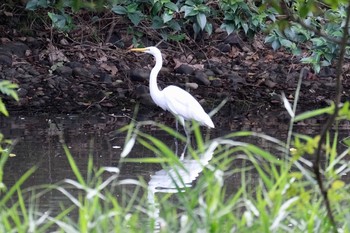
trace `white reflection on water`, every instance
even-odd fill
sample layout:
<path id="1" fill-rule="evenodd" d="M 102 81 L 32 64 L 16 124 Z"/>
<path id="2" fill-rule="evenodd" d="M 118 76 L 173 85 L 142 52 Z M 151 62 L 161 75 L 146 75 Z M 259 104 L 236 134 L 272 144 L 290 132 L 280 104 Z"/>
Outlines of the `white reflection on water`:
<path id="1" fill-rule="evenodd" d="M 162 220 L 160 217 L 160 212 L 159 205 L 156 201 L 155 195 L 157 192 L 162 193 L 171 193 L 184 192 L 186 187 L 191 187 L 193 181 L 195 181 L 204 168 L 208 166 L 211 159 L 212 159 L 214 151 L 219 144 L 217 141 L 213 141 L 208 148 L 205 153 L 200 156 L 198 160 L 190 159 L 184 159 L 180 160 L 181 165 L 174 165 L 171 167 L 157 171 L 154 175 L 151 175 L 151 179 L 148 183 L 148 201 L 151 213 L 149 213 L 151 218 L 155 219 L 155 232 L 159 232 L 161 226 Z"/>

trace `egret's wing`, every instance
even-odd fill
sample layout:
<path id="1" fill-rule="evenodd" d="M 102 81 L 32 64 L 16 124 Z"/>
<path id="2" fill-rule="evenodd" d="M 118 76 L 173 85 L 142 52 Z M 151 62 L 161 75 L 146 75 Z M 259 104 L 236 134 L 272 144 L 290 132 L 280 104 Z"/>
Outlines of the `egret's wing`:
<path id="1" fill-rule="evenodd" d="M 168 86 L 163 90 L 164 94 L 164 98 L 166 98 L 166 102 L 167 104 L 168 110 L 172 112 L 173 114 L 182 116 L 185 120 L 192 119 L 197 119 L 196 115 L 205 114 L 204 110 L 203 109 L 197 100 L 190 94 L 184 90 L 176 86 Z"/>
<path id="2" fill-rule="evenodd" d="M 166 108 L 175 115 L 179 116 L 186 120 L 195 120 L 201 124 L 209 127 L 214 128 L 214 125 L 210 117 L 204 110 L 197 100 L 190 94 L 184 90 L 176 86 L 168 86 L 162 91 L 164 99 L 166 104 Z"/>

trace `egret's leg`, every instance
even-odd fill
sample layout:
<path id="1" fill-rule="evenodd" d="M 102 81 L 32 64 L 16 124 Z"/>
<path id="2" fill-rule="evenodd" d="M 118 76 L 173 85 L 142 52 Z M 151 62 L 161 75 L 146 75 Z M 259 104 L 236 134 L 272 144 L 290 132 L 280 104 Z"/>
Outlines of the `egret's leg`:
<path id="1" fill-rule="evenodd" d="M 191 136 L 190 131 L 191 130 L 187 129 L 185 121 L 183 125 L 186 136 L 186 144 L 184 148 L 183 153 L 181 155 L 180 159 L 183 160 L 188 146 L 191 142 Z"/>
<path id="2" fill-rule="evenodd" d="M 178 155 L 178 142 L 177 137 L 174 137 L 175 150 L 175 154 Z M 176 123 L 176 131 L 179 132 L 178 129 L 178 119 L 175 119 Z"/>

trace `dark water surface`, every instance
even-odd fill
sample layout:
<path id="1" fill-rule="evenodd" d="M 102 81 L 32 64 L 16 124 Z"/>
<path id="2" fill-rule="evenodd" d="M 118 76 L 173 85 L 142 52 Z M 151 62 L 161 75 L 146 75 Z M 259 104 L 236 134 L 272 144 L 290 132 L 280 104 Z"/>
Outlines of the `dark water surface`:
<path id="1" fill-rule="evenodd" d="M 82 174 L 86 174 L 87 163 L 89 155 L 93 155 L 95 167 L 107 166 L 111 167 L 117 166 L 124 143 L 125 134 L 117 134 L 117 130 L 131 121 L 130 117 L 106 116 L 80 116 L 72 115 L 50 116 L 40 115 L 42 116 L 20 116 L 7 118 L 1 117 L 0 122 L 1 131 L 7 138 L 14 139 L 16 143 L 12 152 L 15 156 L 9 158 L 5 166 L 5 174 L 4 181 L 8 188 L 15 183 L 28 169 L 34 166 L 38 166 L 37 170 L 25 183 L 24 187 L 43 184 L 53 184 L 67 178 L 75 179 L 59 139 L 63 137 Z M 288 127 L 288 122 L 280 122 L 276 114 L 271 114 L 270 116 L 248 117 L 238 120 L 227 119 L 217 124 L 217 128 L 212 133 L 212 137 L 222 136 L 230 132 L 241 130 L 251 130 L 255 132 L 262 132 L 282 140 L 286 138 Z M 143 177 L 147 183 L 151 176 L 162 177 L 162 172 L 155 173 L 161 169 L 159 164 L 124 163 L 122 167 L 119 179 Z M 165 143 L 173 147 L 174 139 L 166 133 L 150 126 L 142 128 L 142 131 L 161 139 Z M 307 125 L 300 125 L 295 127 L 295 131 L 302 134 L 313 135 L 319 132 L 320 126 L 314 121 Z M 136 145 L 129 156 L 134 158 L 151 157 L 155 155 L 140 145 Z M 60 198 L 51 193 L 46 199 L 46 204 L 52 208 L 57 205 Z M 345 124 L 342 128 L 340 138 L 346 137 L 349 133 L 349 125 Z M 263 140 L 250 141 L 270 151 Z M 239 187 L 239 180 L 232 176 L 226 178 Z"/>

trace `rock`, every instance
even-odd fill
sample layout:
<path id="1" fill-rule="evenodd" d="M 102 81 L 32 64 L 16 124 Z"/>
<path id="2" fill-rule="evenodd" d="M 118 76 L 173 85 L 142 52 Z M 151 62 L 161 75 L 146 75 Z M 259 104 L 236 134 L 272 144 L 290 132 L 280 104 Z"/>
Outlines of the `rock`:
<path id="1" fill-rule="evenodd" d="M 116 90 L 118 94 L 118 97 L 121 98 L 125 98 L 126 96 L 125 95 L 127 91 L 128 90 L 126 90 L 122 88 L 117 88 Z"/>
<path id="2" fill-rule="evenodd" d="M 320 70 L 320 71 L 318 75 L 321 79 L 322 78 L 334 77 L 336 73 L 335 69 L 331 67 L 326 67 L 328 66 L 324 67 Z"/>
<path id="3" fill-rule="evenodd" d="M 231 83 L 234 85 L 234 84 L 243 83 L 241 84 L 246 84 L 246 80 L 239 75 L 239 74 L 235 72 L 231 72 L 233 73 L 227 75 L 226 77 L 229 81 Z"/>
<path id="4" fill-rule="evenodd" d="M 175 72 L 181 74 L 189 75 L 193 74 L 194 70 L 191 66 L 184 64 L 181 65 L 175 69 Z"/>
<path id="5" fill-rule="evenodd" d="M 119 31 L 113 31 L 109 37 L 109 38 L 108 42 L 118 47 L 121 47 L 123 43 L 122 39 L 124 38 L 121 35 Z"/>
<path id="6" fill-rule="evenodd" d="M 119 62 L 118 60 L 116 64 L 115 64 L 118 70 L 121 71 L 125 71 L 130 70 L 130 68 L 124 60 L 119 60 Z"/>
<path id="7" fill-rule="evenodd" d="M 218 79 L 213 79 L 211 83 L 212 86 L 215 87 L 221 87 L 222 85 L 222 81 L 221 80 L 217 78 Z"/>
<path id="8" fill-rule="evenodd" d="M 224 53 L 227 53 L 231 51 L 231 46 L 229 44 L 225 43 L 220 43 L 217 47 L 219 50 L 220 51 Z"/>
<path id="9" fill-rule="evenodd" d="M 41 105 L 39 101 L 32 101 L 30 105 L 36 107 L 40 107 L 40 105 Z"/>
<path id="10" fill-rule="evenodd" d="M 98 76 L 100 76 L 100 82 L 110 84 L 112 83 L 112 80 L 110 75 L 105 73 L 102 73 Z"/>
<path id="11" fill-rule="evenodd" d="M 25 72 L 25 70 L 20 67 L 18 69 L 17 67 L 17 72 L 20 74 L 24 74 Z"/>
<path id="12" fill-rule="evenodd" d="M 292 73 L 288 73 L 286 77 L 285 82 L 287 83 L 288 87 L 293 87 L 295 86 L 297 81 L 299 77 L 299 73 L 297 72 L 290 72 Z"/>
<path id="13" fill-rule="evenodd" d="M 281 96 L 277 94 L 272 94 L 274 95 L 270 95 L 270 102 L 274 104 L 281 104 L 282 103 Z"/>
<path id="14" fill-rule="evenodd" d="M 144 81 L 149 80 L 150 71 L 143 69 L 133 69 L 132 71 L 131 69 L 130 76 L 130 80 L 133 81 Z"/>
<path id="15" fill-rule="evenodd" d="M 3 45 L 7 47 L 4 47 L 12 52 L 11 53 L 19 57 L 24 57 L 26 53 L 27 50 L 30 50 L 30 48 L 25 44 L 21 42 L 10 42 L 10 43 Z"/>
<path id="16" fill-rule="evenodd" d="M 91 72 L 84 68 L 80 67 L 75 67 L 72 72 L 73 76 L 78 77 L 92 78 L 93 76 L 93 74 Z"/>
<path id="17" fill-rule="evenodd" d="M 199 85 L 196 83 L 187 83 L 184 85 L 188 88 L 193 89 L 197 89 Z"/>
<path id="18" fill-rule="evenodd" d="M 35 77 L 28 74 L 24 74 L 26 75 L 23 75 L 23 78 L 26 80 L 30 80 L 31 83 L 36 84 L 41 83 L 41 79 L 38 77 L 37 76 Z"/>
<path id="19" fill-rule="evenodd" d="M 65 64 L 73 69 L 77 67 L 82 67 L 83 65 L 79 62 L 71 61 L 73 62 L 68 62 Z"/>
<path id="20" fill-rule="evenodd" d="M 137 99 L 143 104 L 147 106 L 155 106 L 155 104 L 152 99 L 149 92 L 149 88 L 147 86 L 143 85 L 138 85 L 135 89 L 134 94 L 136 98 Z"/>
<path id="21" fill-rule="evenodd" d="M 40 73 L 32 67 L 29 67 L 27 70 L 30 75 L 32 75 L 36 76 L 40 75 Z"/>
<path id="22" fill-rule="evenodd" d="M 2 75 L 3 73 L 5 77 L 15 77 L 17 76 L 17 72 L 16 69 L 12 68 L 8 68 L 10 69 L 5 69 L 7 70 L 3 71 Z"/>
<path id="23" fill-rule="evenodd" d="M 195 80 L 202 84 L 207 85 L 207 86 L 210 85 L 210 81 L 209 81 L 207 76 L 204 72 L 200 71 L 196 71 L 195 74 Z"/>
<path id="24" fill-rule="evenodd" d="M 95 75 L 99 75 L 100 71 L 96 65 L 92 65 L 88 67 L 88 69 L 95 77 Z"/>
<path id="25" fill-rule="evenodd" d="M 39 87 L 40 88 L 37 88 L 35 95 L 36 93 L 36 95 L 41 97 L 44 96 L 45 96 L 45 94 L 43 90 Z"/>
<path id="26" fill-rule="evenodd" d="M 203 52 L 195 52 L 195 54 L 194 54 L 196 58 L 196 59 L 200 60 L 204 60 L 207 59 L 206 54 Z"/>
<path id="27" fill-rule="evenodd" d="M 269 79 L 266 79 L 264 83 L 267 87 L 272 88 L 273 88 L 278 84 Z"/>
<path id="28" fill-rule="evenodd" d="M 72 75 L 73 69 L 68 66 L 63 65 L 63 66 L 56 67 L 58 68 L 55 71 L 56 74 L 64 76 L 68 76 Z"/>
<path id="29" fill-rule="evenodd" d="M 214 73 L 218 75 L 222 75 L 224 73 L 219 67 L 215 66 L 210 69 L 214 72 Z"/>
<path id="30" fill-rule="evenodd" d="M 236 72 L 232 72 L 232 73 L 226 76 L 226 77 L 229 81 L 230 82 L 233 89 L 233 90 L 237 90 L 238 89 L 240 85 L 238 84 L 246 84 L 246 80 L 240 76 Z"/>
<path id="31" fill-rule="evenodd" d="M 240 48 L 241 49 L 242 49 L 244 45 L 242 40 L 237 33 L 233 32 L 234 33 L 229 34 L 224 41 L 224 43 L 226 43 L 232 45 L 233 45 Z"/>
<path id="32" fill-rule="evenodd" d="M 12 57 L 10 55 L 6 54 L 4 54 L 0 53 L 0 64 L 2 65 L 6 65 L 11 66 L 12 64 Z"/>
<path id="33" fill-rule="evenodd" d="M 207 70 L 206 69 L 205 74 L 210 77 L 211 76 L 215 76 L 215 73 L 211 70 Z"/>
<path id="34" fill-rule="evenodd" d="M 24 88 L 21 88 L 21 87 L 17 89 L 17 93 L 20 98 L 21 98 L 25 97 L 28 93 L 28 90 Z"/>

